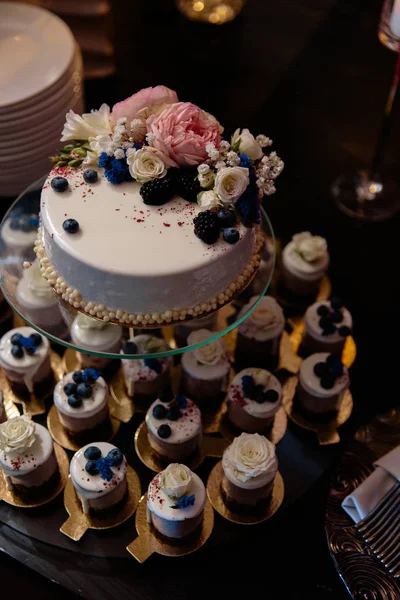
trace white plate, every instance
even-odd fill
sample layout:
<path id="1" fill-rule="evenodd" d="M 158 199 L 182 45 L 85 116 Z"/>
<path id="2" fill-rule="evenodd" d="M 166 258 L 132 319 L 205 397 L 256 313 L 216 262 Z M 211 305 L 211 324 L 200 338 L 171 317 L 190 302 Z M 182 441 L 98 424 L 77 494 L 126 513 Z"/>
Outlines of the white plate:
<path id="1" fill-rule="evenodd" d="M 53 14 L 41 8 L 24 4 L 8 2 L 0 2 L 0 54 L 8 59 L 2 61 L 2 67 L 0 71 L 0 106 L 4 107 L 22 101 L 35 95 L 54 84 L 64 74 L 72 60 L 75 50 L 75 43 L 71 31 L 61 19 Z"/>

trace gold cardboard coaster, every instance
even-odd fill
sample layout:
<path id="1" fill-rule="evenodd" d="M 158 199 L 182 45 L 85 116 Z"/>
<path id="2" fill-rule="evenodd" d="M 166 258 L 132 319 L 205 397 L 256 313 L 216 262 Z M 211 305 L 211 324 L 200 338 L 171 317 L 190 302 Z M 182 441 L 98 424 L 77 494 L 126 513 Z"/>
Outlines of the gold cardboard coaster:
<path id="1" fill-rule="evenodd" d="M 76 494 L 71 478 L 69 478 L 64 492 L 64 504 L 69 516 L 59 530 L 74 541 L 79 541 L 88 529 L 92 529 L 101 530 L 113 528 L 123 523 L 133 515 L 137 508 L 141 495 L 141 487 L 139 477 L 129 464 L 127 467 L 127 495 L 123 503 L 119 509 L 107 515 L 96 517 L 91 514 L 87 515 L 83 514 L 81 503 Z"/>
<path id="2" fill-rule="evenodd" d="M 29 413 L 33 416 L 44 414 L 46 412 L 45 399 L 53 393 L 53 387 L 49 385 L 49 389 L 46 392 L 45 396 L 41 397 L 37 397 L 35 393 L 30 393 L 28 399 L 28 393 L 20 395 L 13 391 L 11 384 L 2 370 L 0 370 L 0 389 L 2 389 L 5 403 L 21 404 L 23 413 Z M 50 362 L 55 381 L 58 382 L 63 376 L 61 358 L 55 352 L 51 351 L 50 354 Z"/>
<path id="3" fill-rule="evenodd" d="M 62 358 L 62 365 L 64 373 L 68 373 L 73 372 L 77 370 L 82 370 L 82 365 L 81 358 L 78 352 L 71 348 L 67 348 Z"/>
<path id="4" fill-rule="evenodd" d="M 281 406 L 275 415 L 273 424 L 271 429 L 266 432 L 259 432 L 260 434 L 264 434 L 270 441 L 276 445 L 281 441 L 285 434 L 287 429 L 287 417 L 285 409 Z M 234 426 L 229 419 L 226 403 L 224 403 L 221 412 L 219 431 L 223 437 L 231 442 L 236 437 L 240 435 L 243 432 Z"/>
<path id="5" fill-rule="evenodd" d="M 297 425 L 302 428 L 316 433 L 320 445 L 328 445 L 340 442 L 340 437 L 337 429 L 349 419 L 353 409 L 353 400 L 350 390 L 346 390 L 344 397 L 339 410 L 335 418 L 328 422 L 324 423 L 320 423 L 307 420 L 304 416 L 297 412 L 294 401 L 298 380 L 298 376 L 293 376 L 286 381 L 283 388 L 283 405 L 290 420 Z"/>
<path id="6" fill-rule="evenodd" d="M 139 426 L 135 433 L 134 442 L 136 452 L 141 461 L 151 470 L 155 472 L 159 472 L 165 469 L 169 463 L 174 461 L 163 460 L 152 448 L 149 441 L 147 425 L 143 421 Z M 204 460 L 206 456 L 217 458 L 221 458 L 224 451 L 228 444 L 226 440 L 204 436 L 199 450 L 193 455 L 186 460 L 181 458 L 179 462 L 186 464 L 192 471 L 200 466 Z"/>
<path id="7" fill-rule="evenodd" d="M 347 368 L 351 367 L 355 360 L 357 351 L 355 342 L 353 336 L 347 337 L 342 355 L 342 361 Z M 302 340 L 304 328 L 304 321 L 303 316 L 297 323 L 290 335 L 290 341 L 292 349 L 296 357 Z M 303 359 L 299 358 L 301 364 Z M 292 373 L 295 374 L 299 371 Z"/>
<path id="8" fill-rule="evenodd" d="M 208 497 L 214 509 L 224 518 L 237 524 L 252 525 L 260 523 L 272 517 L 277 511 L 283 502 L 284 494 L 284 483 L 281 474 L 277 472 L 275 479 L 270 502 L 263 511 L 253 515 L 248 513 L 238 513 L 229 509 L 225 503 L 222 496 L 221 483 L 223 474 L 222 467 L 222 461 L 219 461 L 212 470 L 208 479 L 206 488 Z"/>
<path id="9" fill-rule="evenodd" d="M 33 499 L 26 500 L 17 491 L 7 490 L 4 475 L 2 471 L 0 471 L 0 499 L 11 505 L 22 508 L 31 508 L 41 506 L 50 502 L 65 488 L 68 479 L 69 471 L 69 459 L 64 449 L 57 444 L 54 444 L 54 448 L 59 468 L 59 473 L 60 475 L 57 483 L 52 490 L 48 490 L 41 496 L 37 496 L 34 501 Z"/>
<path id="10" fill-rule="evenodd" d="M 291 339 L 291 336 L 284 330 L 281 337 L 279 353 L 279 361 L 278 370 L 283 369 L 289 372 L 294 375 L 299 372 L 302 360 L 296 353 L 298 348 L 295 349 Z"/>
<path id="11" fill-rule="evenodd" d="M 201 527 L 196 536 L 196 532 L 185 538 L 174 540 L 163 536 L 157 533 L 151 523 L 148 523 L 147 516 L 147 493 L 141 499 L 136 514 L 136 528 L 138 536 L 126 549 L 139 563 L 143 563 L 154 553 L 170 557 L 179 556 L 183 556 L 194 552 L 199 549 L 206 543 L 212 532 L 214 524 L 214 512 L 212 507 L 208 500 L 206 502 L 203 521 Z"/>
<path id="12" fill-rule="evenodd" d="M 86 440 L 83 444 L 79 443 L 69 435 L 60 421 L 57 408 L 53 405 L 50 410 L 47 417 L 47 427 L 54 441 L 67 450 L 76 451 L 88 443 L 90 442 Z M 111 441 L 117 433 L 120 427 L 120 421 L 111 416 L 110 417 L 111 427 L 108 439 L 100 441 Z M 110 414 L 111 412 L 111 408 L 112 400 L 109 400 Z M 95 441 L 99 441 L 96 436 Z"/>

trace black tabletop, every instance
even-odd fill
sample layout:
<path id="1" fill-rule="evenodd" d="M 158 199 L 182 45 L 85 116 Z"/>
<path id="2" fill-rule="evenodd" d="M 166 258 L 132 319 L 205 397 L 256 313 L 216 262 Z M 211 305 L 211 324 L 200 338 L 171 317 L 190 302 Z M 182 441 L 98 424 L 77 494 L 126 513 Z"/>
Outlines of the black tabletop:
<path id="1" fill-rule="evenodd" d="M 108 80 L 86 82 L 87 108 L 97 108 L 103 101 L 112 104 L 145 86 L 163 84 L 177 90 L 180 99 L 193 101 L 217 116 L 230 134 L 238 126 L 271 136 L 286 165 L 277 194 L 264 202 L 278 237 L 285 243 L 295 231 L 310 230 L 328 238 L 332 261 L 330 273 L 334 288 L 354 315 L 358 357 L 352 369 L 352 387 L 356 409 L 342 436 L 349 439 L 357 426 L 398 402 L 397 379 L 399 316 L 398 238 L 400 215 L 384 223 L 368 225 L 356 223 L 338 212 L 329 195 L 330 184 L 337 175 L 370 164 L 397 56 L 379 44 L 376 33 L 381 5 L 377 0 L 249 0 L 240 17 L 230 24 L 218 27 L 188 22 L 176 11 L 173 0 L 114 0 L 113 23 L 118 73 Z M 228 542 L 180 559 L 154 558 L 135 569 L 132 560 L 99 559 L 59 550 L 21 535 L 4 525 L 0 527 L 0 547 L 21 562 L 2 556 L 0 572 L 2 584 L 14 588 L 16 580 L 20 592 L 43 598 L 70 597 L 70 593 L 47 581 L 42 575 L 87 598 L 161 598 L 179 600 L 187 598 L 261 596 L 274 598 L 343 599 L 348 597 L 330 560 L 324 534 L 324 501 L 329 478 L 328 471 L 302 498 L 275 518 L 261 534 L 252 529 L 243 545 Z M 399 119 L 395 121 L 386 158 L 387 169 L 395 170 L 399 161 L 398 149 Z"/>

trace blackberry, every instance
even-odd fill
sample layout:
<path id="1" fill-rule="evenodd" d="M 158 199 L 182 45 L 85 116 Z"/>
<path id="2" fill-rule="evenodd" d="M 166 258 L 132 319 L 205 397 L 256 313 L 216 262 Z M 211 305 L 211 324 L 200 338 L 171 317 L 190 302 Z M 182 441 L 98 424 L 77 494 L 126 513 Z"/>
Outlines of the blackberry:
<path id="1" fill-rule="evenodd" d="M 151 205 L 162 205 L 169 201 L 174 194 L 174 187 L 172 179 L 168 175 L 162 178 L 151 180 L 143 184 L 140 189 L 140 195 L 142 196 L 144 204 Z"/>
<path id="2" fill-rule="evenodd" d="M 205 243 L 210 245 L 215 243 L 218 239 L 220 235 L 220 227 L 218 219 L 216 214 L 209 210 L 200 213 L 193 219 L 194 227 L 194 231 L 196 236 Z"/>
<path id="3" fill-rule="evenodd" d="M 188 169 L 178 169 L 172 173 L 174 180 L 175 192 L 185 200 L 192 202 L 197 202 L 197 194 L 203 190 L 201 187 L 197 178 L 197 171 Z"/>

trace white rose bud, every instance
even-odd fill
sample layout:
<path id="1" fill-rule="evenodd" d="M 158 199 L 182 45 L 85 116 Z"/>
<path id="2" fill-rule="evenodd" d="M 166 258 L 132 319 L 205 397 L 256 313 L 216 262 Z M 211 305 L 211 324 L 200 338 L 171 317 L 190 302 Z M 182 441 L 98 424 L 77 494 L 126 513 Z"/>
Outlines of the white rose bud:
<path id="1" fill-rule="evenodd" d="M 204 164 L 201 164 L 197 167 L 198 173 L 202 175 L 206 175 L 210 170 L 210 168 L 208 164 L 202 163 Z"/>
<path id="2" fill-rule="evenodd" d="M 199 193 L 197 197 L 197 201 L 201 208 L 205 210 L 210 210 L 217 209 L 222 207 L 222 202 L 214 191 L 210 190 L 203 192 Z"/>
<path id="3" fill-rule="evenodd" d="M 146 123 L 145 119 L 141 118 L 136 118 L 131 122 L 130 127 L 131 131 L 130 136 L 134 142 L 139 142 L 143 141 L 147 131 L 146 127 Z"/>
<path id="4" fill-rule="evenodd" d="M 176 463 L 172 463 L 161 473 L 160 480 L 163 489 L 168 496 L 172 498 L 179 498 L 186 494 L 186 493 L 190 488 L 192 480 L 192 474 L 190 469 L 185 465 Z"/>
<path id="5" fill-rule="evenodd" d="M 163 162 L 154 152 L 148 149 L 143 148 L 127 158 L 129 169 L 131 176 L 139 182 L 142 183 L 165 176 L 167 171 Z"/>
<path id="6" fill-rule="evenodd" d="M 254 434 L 242 433 L 238 438 L 237 436 L 229 447 L 225 451 L 223 457 L 223 468 L 232 470 L 238 480 L 242 482 L 248 481 L 273 470 L 277 471 L 277 462 L 274 444 L 265 437 L 256 433 Z"/>
<path id="7" fill-rule="evenodd" d="M 197 362 L 200 364 L 210 366 L 214 366 L 228 360 L 226 355 L 227 351 L 223 341 L 219 339 L 197 348 L 193 351 Z M 193 332 L 188 337 L 188 344 L 191 345 L 197 344 L 208 339 L 213 336 L 212 332 L 205 329 L 201 329 Z"/>
<path id="8" fill-rule="evenodd" d="M 263 152 L 259 143 L 255 139 L 248 129 L 243 129 L 240 133 L 240 129 L 237 129 L 233 135 L 231 142 L 232 146 L 236 144 L 240 139 L 239 148 L 240 153 L 245 153 L 250 159 L 254 161 L 259 159 L 263 156 Z"/>
<path id="9" fill-rule="evenodd" d="M 218 171 L 215 180 L 214 190 L 224 204 L 228 204 L 235 203 L 244 192 L 249 184 L 249 172 L 247 168 L 237 167 L 229 167 Z"/>
<path id="10" fill-rule="evenodd" d="M 12 418 L 0 425 L 0 450 L 6 453 L 10 453 L 23 452 L 32 446 L 36 439 L 35 430 L 35 424 L 31 419 L 31 415 L 27 414 L 22 416 Z"/>
<path id="11" fill-rule="evenodd" d="M 214 182 L 214 173 L 210 170 L 208 173 L 204 174 L 199 174 L 198 177 L 199 182 L 201 186 L 202 187 L 206 189 L 211 188 Z"/>

